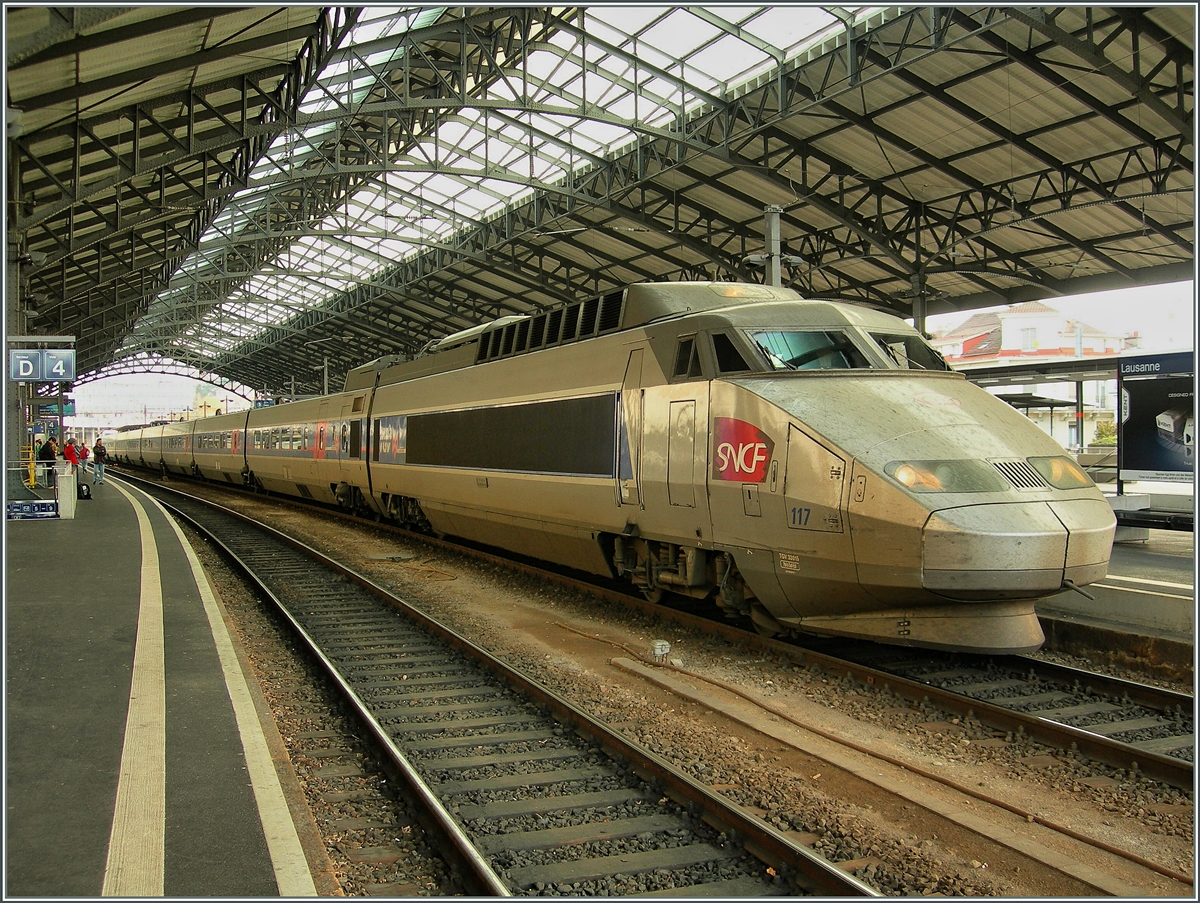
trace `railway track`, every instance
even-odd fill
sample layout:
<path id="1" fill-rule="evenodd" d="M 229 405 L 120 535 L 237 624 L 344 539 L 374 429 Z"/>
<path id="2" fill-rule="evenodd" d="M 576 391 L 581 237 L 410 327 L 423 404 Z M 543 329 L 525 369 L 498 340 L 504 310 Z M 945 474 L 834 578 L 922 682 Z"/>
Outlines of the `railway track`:
<path id="1" fill-rule="evenodd" d="M 437 841 L 462 892 L 475 895 L 668 893 L 674 896 L 877 895 L 871 888 L 501 662 L 358 575 L 279 532 L 209 503 L 148 482 L 143 488 L 223 549 L 277 606 L 367 726 L 387 760 L 385 766 L 421 813 L 420 823 Z"/>
<path id="2" fill-rule="evenodd" d="M 864 685 L 884 687 L 914 702 L 929 701 L 953 715 L 973 718 L 998 731 L 1024 735 L 1054 750 L 1078 752 L 1095 761 L 1183 789 L 1193 788 L 1194 730 L 1194 696 L 1089 671 L 1070 668 L 1023 656 L 974 656 L 836 640 L 795 643 L 764 638 L 749 629 L 648 602 L 619 591 L 490 553 L 377 523 L 377 529 L 396 530 L 411 539 L 418 539 L 551 579 L 695 629 L 719 633 L 727 639 L 787 658 L 795 663 L 845 675 Z M 363 524 L 362 519 L 332 511 L 349 522 Z M 305 509 L 303 504 L 280 498 L 279 503 Z"/>
<path id="3" fill-rule="evenodd" d="M 811 663 L 848 674 L 865 684 L 883 686 L 913 701 L 928 700 L 947 711 L 974 718 L 995 729 L 1024 735 L 1059 750 L 1074 750 L 1114 768 L 1130 770 L 1185 790 L 1192 787 L 1195 738 L 1192 695 L 1022 656 L 970 656 L 838 641 L 811 645 L 806 653 Z"/>

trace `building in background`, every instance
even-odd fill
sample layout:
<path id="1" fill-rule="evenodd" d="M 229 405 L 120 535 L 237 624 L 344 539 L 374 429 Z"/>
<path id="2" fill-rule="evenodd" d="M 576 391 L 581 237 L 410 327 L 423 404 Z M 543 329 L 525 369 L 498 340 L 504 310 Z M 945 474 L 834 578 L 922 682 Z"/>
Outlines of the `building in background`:
<path id="1" fill-rule="evenodd" d="M 1123 335 L 1103 331 L 1037 301 L 974 314 L 962 324 L 933 336 L 932 343 L 954 369 L 966 372 L 976 368 L 1018 365 L 1023 360 L 1047 361 L 1114 357 L 1138 347 L 1138 333 Z M 1081 436 L 1075 413 L 1075 386 L 1070 383 L 1033 384 L 993 390 L 998 396 L 1021 400 L 1016 405 L 1038 426 L 1068 448 L 1078 449 L 1094 443 L 1097 429 L 1107 432 L 1115 424 L 1116 380 L 1093 380 L 1084 384 L 1084 414 Z M 1036 406 L 1039 398 L 1046 400 L 1045 406 Z"/>
<path id="2" fill-rule="evenodd" d="M 1096 356 L 1111 357 L 1137 346 L 1137 335 L 1127 336 L 1104 332 L 1078 320 L 1072 319 L 1055 309 L 1037 301 L 1015 305 L 1003 310 L 976 313 L 959 326 L 944 334 L 935 336 L 932 343 L 953 367 L 958 370 L 1016 362 L 1020 358 L 1035 357 L 1039 360 L 1073 359 Z"/>

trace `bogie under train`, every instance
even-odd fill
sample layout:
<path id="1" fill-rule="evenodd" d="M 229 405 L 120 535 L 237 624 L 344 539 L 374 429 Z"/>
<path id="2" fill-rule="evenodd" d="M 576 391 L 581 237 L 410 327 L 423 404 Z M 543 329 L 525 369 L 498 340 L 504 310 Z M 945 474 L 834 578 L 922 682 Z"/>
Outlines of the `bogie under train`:
<path id="1" fill-rule="evenodd" d="M 652 598 L 668 592 L 714 601 L 731 615 L 748 615 L 764 633 L 798 632 L 863 637 L 889 643 L 971 651 L 1029 652 L 1043 643 L 1034 601 L 1105 576 L 1116 522 L 1108 502 L 1058 444 L 1009 406 L 952 372 L 914 329 L 893 316 L 841 303 L 803 300 L 792 290 L 730 283 L 649 283 L 529 316 L 509 317 L 441 339 L 413 362 L 386 357 L 348 373 L 344 392 L 329 397 L 122 432 L 111 445 L 118 460 L 304 497 L 601 574 L 625 576 Z"/>

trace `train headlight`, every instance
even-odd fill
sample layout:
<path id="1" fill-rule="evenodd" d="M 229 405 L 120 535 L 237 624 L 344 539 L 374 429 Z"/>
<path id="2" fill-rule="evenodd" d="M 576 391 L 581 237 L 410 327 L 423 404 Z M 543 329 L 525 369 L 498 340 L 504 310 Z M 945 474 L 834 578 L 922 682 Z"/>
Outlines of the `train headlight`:
<path id="1" fill-rule="evenodd" d="M 894 461 L 884 466 L 885 473 L 913 492 L 967 492 L 1004 491 L 1007 486 L 998 474 L 985 462 L 967 459 L 933 461 Z"/>
<path id="2" fill-rule="evenodd" d="M 1027 459 L 1031 466 L 1052 486 L 1059 489 L 1069 489 L 1086 488 L 1094 485 L 1093 481 L 1072 459 L 1062 456 L 1036 457 Z"/>

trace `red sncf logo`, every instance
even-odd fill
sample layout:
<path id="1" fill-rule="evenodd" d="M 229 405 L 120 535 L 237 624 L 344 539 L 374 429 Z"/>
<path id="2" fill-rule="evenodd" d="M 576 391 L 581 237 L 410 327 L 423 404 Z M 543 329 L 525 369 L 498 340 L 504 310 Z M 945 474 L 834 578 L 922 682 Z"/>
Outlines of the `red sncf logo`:
<path id="1" fill-rule="evenodd" d="M 743 482 L 762 482 L 766 479 L 767 471 L 774 445 L 773 440 L 752 424 L 733 418 L 715 417 L 714 422 L 714 440 L 713 479 Z"/>

